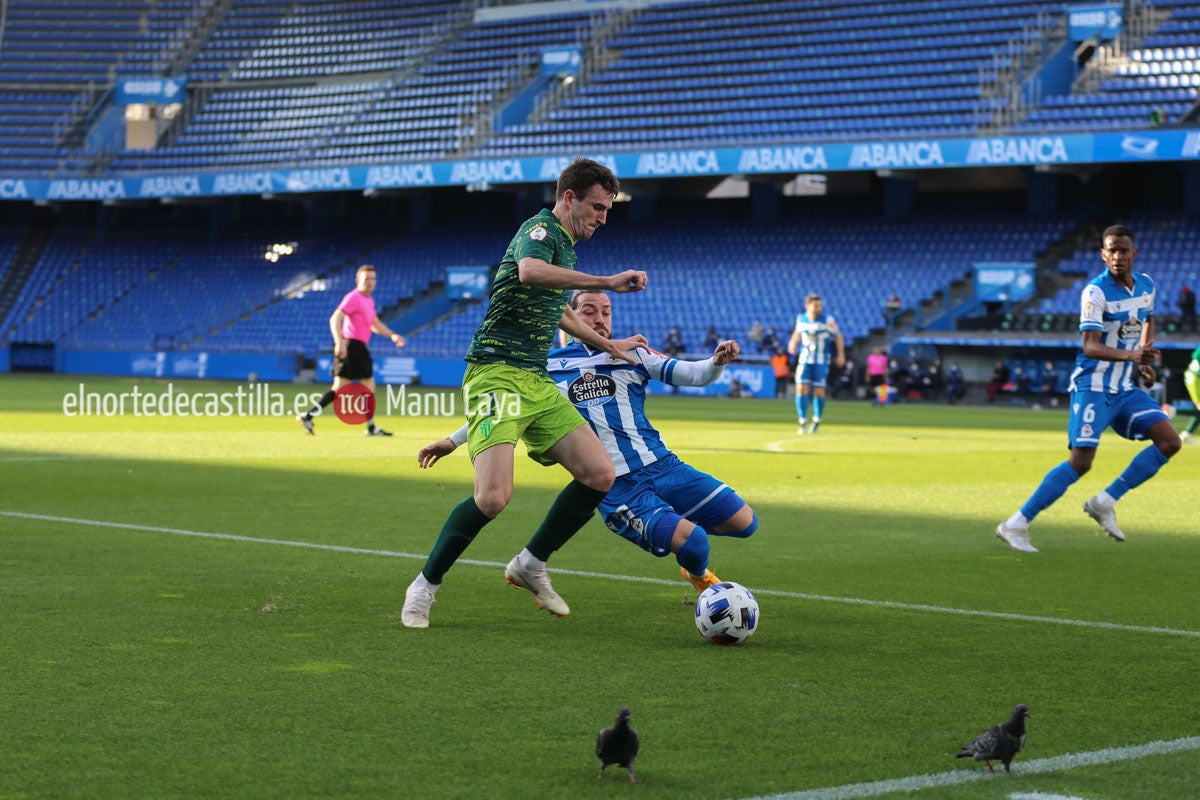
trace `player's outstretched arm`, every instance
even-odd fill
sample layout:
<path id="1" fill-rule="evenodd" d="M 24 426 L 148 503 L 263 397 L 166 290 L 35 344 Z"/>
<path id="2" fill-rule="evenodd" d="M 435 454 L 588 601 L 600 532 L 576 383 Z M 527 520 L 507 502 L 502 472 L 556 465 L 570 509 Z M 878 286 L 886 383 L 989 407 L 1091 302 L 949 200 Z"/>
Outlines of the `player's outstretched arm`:
<path id="1" fill-rule="evenodd" d="M 710 385 L 720 377 L 724 367 L 740 354 L 740 346 L 736 341 L 727 340 L 719 343 L 715 349 L 712 357 L 699 361 L 675 360 L 674 368 L 668 381 L 669 385 L 698 387 Z"/>
<path id="2" fill-rule="evenodd" d="M 608 276 L 598 276 L 580 272 L 551 264 L 543 260 L 527 256 L 518 262 L 518 276 L 520 281 L 525 284 L 554 289 L 580 289 L 609 290 L 621 293 L 641 291 L 645 288 L 647 280 L 645 271 L 627 270 L 619 274 Z"/>
<path id="3" fill-rule="evenodd" d="M 714 364 L 718 366 L 723 366 L 729 363 L 740 355 L 740 347 L 739 343 L 733 340 L 720 341 L 715 349 L 712 359 Z"/>
<path id="4" fill-rule="evenodd" d="M 627 270 L 623 272 L 609 277 L 609 284 L 607 288 L 618 293 L 628 293 L 642 291 L 647 287 L 647 276 L 644 271 L 632 270 Z"/>

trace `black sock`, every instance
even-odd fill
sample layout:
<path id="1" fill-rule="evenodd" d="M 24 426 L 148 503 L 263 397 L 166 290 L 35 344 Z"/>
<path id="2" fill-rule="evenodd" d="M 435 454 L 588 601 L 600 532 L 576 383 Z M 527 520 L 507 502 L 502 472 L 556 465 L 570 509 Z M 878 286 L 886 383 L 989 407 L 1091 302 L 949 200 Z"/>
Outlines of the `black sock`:
<path id="1" fill-rule="evenodd" d="M 540 560 L 545 561 L 587 523 L 601 500 L 606 496 L 607 492 L 593 489 L 573 479 L 559 494 L 541 525 L 529 542 L 527 547 L 532 555 Z"/>
<path id="2" fill-rule="evenodd" d="M 336 396 L 334 390 L 329 390 L 324 393 L 319 400 L 317 405 L 315 405 L 303 416 L 307 420 L 311 420 L 313 416 L 329 405 Z"/>
<path id="3" fill-rule="evenodd" d="M 469 497 L 453 509 L 445 523 L 422 571 L 428 581 L 433 584 L 441 584 L 444 575 L 468 547 L 482 528 L 491 521 L 478 507 L 473 498 Z"/>

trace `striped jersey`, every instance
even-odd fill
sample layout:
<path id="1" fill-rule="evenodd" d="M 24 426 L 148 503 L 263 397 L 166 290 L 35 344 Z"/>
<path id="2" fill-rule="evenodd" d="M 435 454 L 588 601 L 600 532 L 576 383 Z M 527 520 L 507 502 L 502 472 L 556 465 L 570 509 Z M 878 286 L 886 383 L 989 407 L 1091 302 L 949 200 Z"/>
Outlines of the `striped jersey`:
<path id="1" fill-rule="evenodd" d="M 1106 270 L 1086 285 L 1081 296 L 1080 332 L 1095 330 L 1101 332 L 1100 343 L 1119 350 L 1133 351 L 1139 347 L 1146 322 L 1153 316 L 1155 296 L 1155 284 L 1149 276 L 1143 273 L 1133 273 L 1134 284 L 1132 290 L 1120 284 Z M 1133 362 L 1115 362 L 1096 359 L 1086 356 L 1081 349 L 1076 359 L 1076 366 L 1071 377 L 1071 390 L 1115 393 L 1135 390 L 1137 386 L 1135 380 L 1139 367 Z"/>
<path id="2" fill-rule="evenodd" d="M 616 475 L 620 476 L 657 461 L 670 453 L 657 430 L 647 420 L 644 410 L 647 383 L 652 379 L 670 383 L 678 361 L 656 352 L 639 349 L 633 352 L 639 363 L 634 365 L 601 351 L 592 349 L 582 342 L 575 341 L 564 347 L 551 351 L 546 368 L 559 389 L 590 423 L 615 465 Z"/>
<path id="3" fill-rule="evenodd" d="M 517 267 L 523 258 L 532 257 L 566 269 L 575 269 L 577 261 L 573 240 L 549 208 L 544 210 L 523 223 L 508 247 L 492 285 L 490 303 L 484 319 L 474 334 L 466 356 L 467 362 L 482 363 L 499 362 L 544 375 L 545 362 L 569 299 L 570 291 L 546 288 L 521 283 Z"/>
<path id="4" fill-rule="evenodd" d="M 831 363 L 831 347 L 838 331 L 838 325 L 831 315 L 823 311 L 811 320 L 806 310 L 797 316 L 794 333 L 799 334 L 798 364 L 827 365 Z"/>

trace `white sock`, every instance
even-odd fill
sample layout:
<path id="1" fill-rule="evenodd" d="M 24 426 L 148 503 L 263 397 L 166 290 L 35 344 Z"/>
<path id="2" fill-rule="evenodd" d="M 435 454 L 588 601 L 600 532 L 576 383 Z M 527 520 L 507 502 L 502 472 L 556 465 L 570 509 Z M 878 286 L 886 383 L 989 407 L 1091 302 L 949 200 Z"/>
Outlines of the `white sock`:
<path id="1" fill-rule="evenodd" d="M 410 586 L 410 588 L 417 589 L 426 589 L 432 592 L 436 593 L 441 584 L 431 584 L 421 571 Z"/>
<path id="2" fill-rule="evenodd" d="M 1117 501 L 1106 491 L 1103 491 L 1096 496 L 1095 499 L 1097 503 L 1107 508 L 1112 508 Z"/>
<path id="3" fill-rule="evenodd" d="M 1019 510 L 1006 521 L 1006 526 L 1012 528 L 1027 528 L 1029 524 L 1028 520 L 1025 517 Z"/>
<path id="4" fill-rule="evenodd" d="M 546 568 L 546 562 L 538 559 L 525 547 L 518 556 L 517 559 L 518 566 L 525 571 L 532 571 Z"/>

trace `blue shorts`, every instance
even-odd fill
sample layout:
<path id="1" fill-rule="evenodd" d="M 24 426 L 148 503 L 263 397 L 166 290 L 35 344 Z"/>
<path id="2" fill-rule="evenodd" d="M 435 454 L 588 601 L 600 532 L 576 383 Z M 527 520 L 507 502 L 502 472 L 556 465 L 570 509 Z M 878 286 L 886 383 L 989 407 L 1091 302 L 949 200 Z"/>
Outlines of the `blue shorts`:
<path id="1" fill-rule="evenodd" d="M 681 517 L 709 530 L 731 518 L 744 504 L 743 500 L 727 485 L 679 460 L 673 453 L 665 458 L 623 476 L 619 476 L 599 507 L 602 518 L 609 529 L 656 556 L 668 556 L 674 529 Z"/>
<path id="2" fill-rule="evenodd" d="M 1113 394 L 1104 392 L 1078 391 L 1071 392 L 1068 432 L 1069 448 L 1097 448 L 1103 430 L 1109 427 L 1121 437 L 1132 440 L 1144 440 L 1148 429 L 1158 422 L 1168 418 L 1161 408 L 1146 392 L 1135 390 Z"/>
<path id="3" fill-rule="evenodd" d="M 816 388 L 826 388 L 829 369 L 829 364 L 810 364 L 806 363 L 799 366 L 796 375 L 796 383 L 810 385 Z"/>

